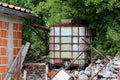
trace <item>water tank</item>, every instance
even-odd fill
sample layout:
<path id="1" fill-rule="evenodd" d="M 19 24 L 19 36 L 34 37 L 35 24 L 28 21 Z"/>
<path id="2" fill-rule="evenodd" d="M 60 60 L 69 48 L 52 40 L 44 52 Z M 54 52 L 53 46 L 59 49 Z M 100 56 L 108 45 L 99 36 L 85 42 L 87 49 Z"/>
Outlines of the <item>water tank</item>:
<path id="1" fill-rule="evenodd" d="M 86 50 L 84 50 L 87 46 L 85 42 L 81 39 L 85 39 L 88 43 L 91 43 L 92 39 L 92 35 L 91 31 L 88 27 L 86 21 L 75 21 L 70 19 L 67 19 L 63 20 L 59 23 L 55 23 L 53 27 L 51 27 L 50 32 L 50 49 L 49 47 L 50 54 L 49 52 L 50 63 L 55 64 L 64 64 L 66 62 L 70 62 L 66 64 L 68 64 L 74 60 L 82 51 L 83 54 L 73 63 L 76 64 L 81 65 L 85 65 L 87 61 L 86 61 L 90 55 L 90 51 Z"/>

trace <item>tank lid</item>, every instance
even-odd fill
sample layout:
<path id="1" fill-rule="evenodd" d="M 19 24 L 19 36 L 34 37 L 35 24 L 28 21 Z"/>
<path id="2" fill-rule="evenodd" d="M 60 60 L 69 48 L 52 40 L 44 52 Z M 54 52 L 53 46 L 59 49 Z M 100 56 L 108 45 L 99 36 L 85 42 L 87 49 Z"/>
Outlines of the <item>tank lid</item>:
<path id="1" fill-rule="evenodd" d="M 87 22 L 84 20 L 79 20 L 67 19 L 62 19 L 60 23 L 55 23 L 54 26 L 57 27 L 78 27 L 82 26 L 86 27 L 87 26 Z"/>
<path id="2" fill-rule="evenodd" d="M 61 23 L 72 23 L 73 20 L 71 19 L 63 19 L 62 18 Z"/>

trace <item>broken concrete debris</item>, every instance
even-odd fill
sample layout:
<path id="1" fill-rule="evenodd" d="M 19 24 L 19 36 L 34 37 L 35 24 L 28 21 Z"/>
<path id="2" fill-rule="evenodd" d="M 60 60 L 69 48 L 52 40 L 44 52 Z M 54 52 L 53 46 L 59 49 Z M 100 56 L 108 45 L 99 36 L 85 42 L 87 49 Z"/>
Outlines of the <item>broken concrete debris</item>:
<path id="1" fill-rule="evenodd" d="M 118 72 L 120 68 L 120 55 L 117 55 L 113 58 L 112 58 L 108 56 L 106 57 L 109 57 L 110 61 L 107 65 L 107 66 L 102 69 L 103 70 L 99 72 L 97 76 L 96 76 L 92 79 L 91 78 L 92 76 L 98 72 L 99 68 L 101 68 L 103 66 L 104 62 L 104 60 L 98 59 L 93 63 L 89 64 L 89 66 L 84 69 L 86 70 L 77 71 L 79 70 L 67 70 L 60 68 L 62 69 L 55 69 L 48 71 L 47 76 L 48 74 L 48 76 L 47 80 L 115 80 L 119 80 L 118 77 Z M 31 70 L 28 71 L 30 71 L 27 77 L 28 80 L 46 80 L 45 77 L 46 76 L 42 74 L 45 74 L 44 67 L 40 66 L 42 67 L 33 68 L 27 67 Z"/>
<path id="2" fill-rule="evenodd" d="M 102 71 L 99 72 L 97 76 L 92 79 L 95 80 L 118 80 L 118 71 L 120 68 L 120 63 L 119 65 L 120 61 L 120 55 L 116 55 L 113 59 L 111 58 L 110 57 L 110 62 L 108 63 L 106 67 L 104 67 Z M 99 60 L 95 61 L 95 63 L 91 63 L 86 69 L 79 72 L 79 78 L 78 76 L 79 79 L 77 80 L 81 80 L 84 79 L 80 77 L 82 77 L 86 78 L 83 80 L 89 80 L 95 73 L 96 75 L 96 73 L 99 69 L 100 68 L 103 66 L 103 60 L 97 59 Z"/>

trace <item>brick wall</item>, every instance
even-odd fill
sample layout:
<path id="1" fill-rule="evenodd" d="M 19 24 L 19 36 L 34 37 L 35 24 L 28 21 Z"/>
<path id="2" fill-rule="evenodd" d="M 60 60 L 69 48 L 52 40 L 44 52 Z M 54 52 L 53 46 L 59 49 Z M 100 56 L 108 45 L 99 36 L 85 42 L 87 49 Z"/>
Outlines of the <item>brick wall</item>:
<path id="1" fill-rule="evenodd" d="M 22 45 L 22 24 L 17 23 L 13 23 L 13 45 L 14 43 L 13 48 L 14 46 L 13 51 L 13 60 L 14 60 L 16 56 Z"/>
<path id="2" fill-rule="evenodd" d="M 4 21 L 0 21 L 0 80 L 3 80 L 3 76 L 4 78 L 6 71 L 7 73 L 7 68 L 8 60 L 7 51 L 8 37 L 8 29 L 9 23 Z"/>
<path id="3" fill-rule="evenodd" d="M 7 72 L 8 68 L 10 67 L 9 64 L 11 64 L 15 58 L 20 49 L 22 45 L 22 23 L 20 22 L 15 22 L 15 20 L 13 21 L 9 21 L 9 18 L 8 21 L 2 20 L 4 21 L 0 20 L 0 80 L 3 80 L 4 77 Z"/>

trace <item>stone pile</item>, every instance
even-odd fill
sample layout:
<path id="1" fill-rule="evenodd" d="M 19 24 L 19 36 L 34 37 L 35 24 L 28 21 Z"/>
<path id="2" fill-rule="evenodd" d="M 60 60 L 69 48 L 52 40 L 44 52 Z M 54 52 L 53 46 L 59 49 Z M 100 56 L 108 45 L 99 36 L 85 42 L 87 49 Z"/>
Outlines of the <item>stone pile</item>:
<path id="1" fill-rule="evenodd" d="M 96 76 L 91 80 L 118 80 L 118 71 L 120 68 L 120 55 L 117 54 L 113 59 L 108 56 L 107 56 L 109 59 L 110 60 L 108 64 L 99 72 L 97 76 Z M 104 60 L 101 60 L 100 59 L 96 60 L 93 64 L 92 62 L 88 67 L 87 66 L 85 70 L 80 71 L 78 76 L 78 80 L 88 80 L 97 73 L 102 66 L 103 66 Z"/>
<path id="2" fill-rule="evenodd" d="M 109 59 L 110 60 L 108 64 L 99 72 L 97 76 L 96 76 L 92 79 L 91 80 L 118 80 L 118 71 L 120 68 L 120 55 L 117 54 L 114 58 L 112 58 L 109 56 L 107 56 Z M 98 59 L 93 62 L 94 63 L 89 64 L 89 66 L 84 69 L 86 70 L 81 70 L 80 72 L 77 70 L 72 71 L 68 70 L 68 72 L 66 69 L 66 72 L 70 74 L 72 78 L 69 80 L 90 80 L 91 77 L 95 75 L 99 70 L 100 68 L 104 66 L 104 64 L 105 60 Z M 27 76 L 27 80 L 45 80 L 45 66 L 28 66 L 24 69 L 28 70 Z M 50 80 L 49 78 L 48 80 Z"/>
<path id="3" fill-rule="evenodd" d="M 45 80 L 45 66 L 24 66 L 24 70 L 28 71 L 27 72 L 27 80 Z"/>

